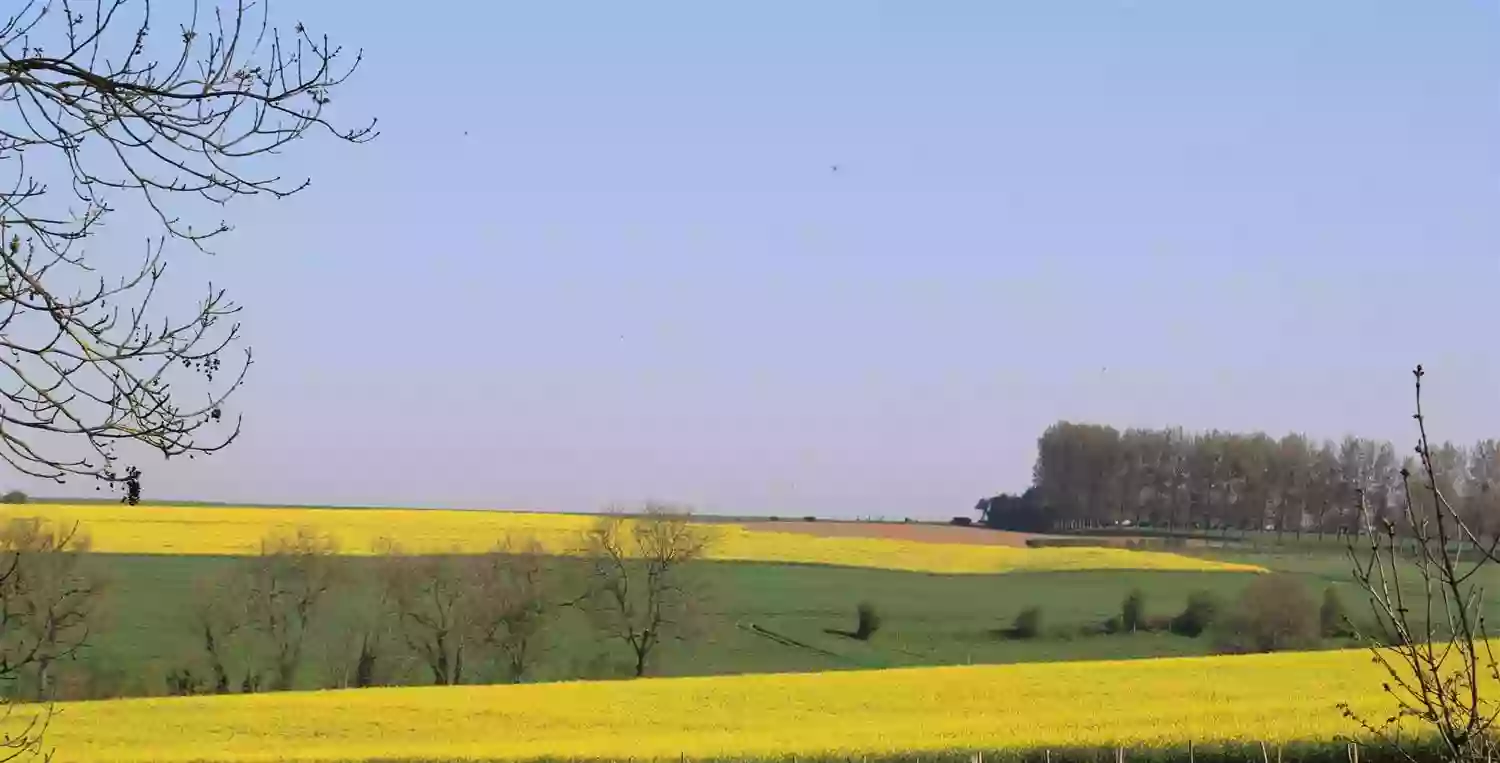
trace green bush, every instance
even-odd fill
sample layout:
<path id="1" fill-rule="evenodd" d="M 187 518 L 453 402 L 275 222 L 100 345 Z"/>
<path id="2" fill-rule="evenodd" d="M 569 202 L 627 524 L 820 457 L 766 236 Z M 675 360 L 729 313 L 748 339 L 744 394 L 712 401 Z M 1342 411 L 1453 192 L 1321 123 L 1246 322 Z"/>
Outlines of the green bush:
<path id="1" fill-rule="evenodd" d="M 1102 628 L 1103 632 L 1107 634 L 1114 634 L 1122 632 L 1124 628 L 1122 619 L 1120 615 L 1114 615 L 1109 618 L 1103 623 Z"/>
<path id="2" fill-rule="evenodd" d="M 1237 601 L 1233 612 L 1219 619 L 1215 628 L 1216 646 L 1220 651 L 1233 653 L 1268 652 L 1313 647 L 1319 642 L 1320 628 L 1317 606 L 1299 578 L 1283 574 L 1265 574 L 1257 576 L 1245 589 Z"/>
<path id="3" fill-rule="evenodd" d="M 1190 594 L 1184 610 L 1171 621 L 1170 630 L 1175 634 L 1191 637 L 1199 636 L 1213 625 L 1222 607 L 1218 597 L 1207 591 L 1197 591 Z"/>
<path id="4" fill-rule="evenodd" d="M 1131 591 L 1123 601 L 1121 613 L 1122 629 L 1133 633 L 1143 628 L 1145 621 L 1145 599 L 1143 591 L 1137 588 Z"/>
<path id="5" fill-rule="evenodd" d="M 18 490 L 11 490 L 0 496 L 0 503 L 7 504 L 24 504 L 28 502 L 29 498 L 25 492 Z"/>
<path id="6" fill-rule="evenodd" d="M 878 612 L 871 602 L 861 602 L 857 607 L 857 627 L 852 636 L 860 640 L 869 640 L 880 627 L 882 622 Z"/>
<path id="7" fill-rule="evenodd" d="M 1042 608 L 1035 606 L 1031 606 L 1021 611 L 1014 620 L 1011 630 L 1011 635 L 1016 638 L 1029 639 L 1037 637 L 1042 632 L 1043 618 Z"/>
<path id="8" fill-rule="evenodd" d="M 1334 586 L 1329 586 L 1325 589 L 1322 603 L 1319 612 L 1321 635 L 1326 638 L 1346 638 L 1354 635 L 1344 606 Z"/>

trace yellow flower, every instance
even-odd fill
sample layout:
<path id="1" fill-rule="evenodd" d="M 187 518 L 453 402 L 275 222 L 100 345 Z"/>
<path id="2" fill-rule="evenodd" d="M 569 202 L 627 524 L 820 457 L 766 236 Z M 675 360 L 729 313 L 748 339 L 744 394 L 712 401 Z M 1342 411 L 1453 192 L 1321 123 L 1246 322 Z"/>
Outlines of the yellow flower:
<path id="1" fill-rule="evenodd" d="M 1248 656 L 933 668 L 522 685 L 371 689 L 205 697 L 112 700 L 62 704 L 47 738 L 64 762 L 286 761 L 583 759 L 747 757 L 1056 748 L 1062 746 L 1155 746 L 1232 741 L 1252 742 L 1329 741 L 1358 730 L 1335 706 L 1344 700 L 1369 716 L 1384 718 L 1391 710 L 1378 685 L 1385 675 L 1362 650 Z M 31 709 L 19 707 L 16 720 Z"/>
<path id="2" fill-rule="evenodd" d="M 405 551 L 423 553 L 471 553 L 487 551 L 508 535 L 536 538 L 550 554 L 576 554 L 583 534 L 597 519 L 591 515 L 415 509 L 339 509 L 74 505 L 0 505 L 0 517 L 37 517 L 60 523 L 80 522 L 97 553 L 255 555 L 267 534 L 288 535 L 302 527 L 335 538 L 341 554 L 371 554 L 382 537 L 398 540 Z M 863 537 L 825 537 L 793 532 L 769 532 L 732 524 L 708 523 L 701 525 L 712 537 L 708 555 L 710 559 L 823 564 L 951 574 L 1100 569 L 1264 571 L 1258 567 L 1218 562 L 1168 553 L 1109 548 L 1022 548 Z"/>

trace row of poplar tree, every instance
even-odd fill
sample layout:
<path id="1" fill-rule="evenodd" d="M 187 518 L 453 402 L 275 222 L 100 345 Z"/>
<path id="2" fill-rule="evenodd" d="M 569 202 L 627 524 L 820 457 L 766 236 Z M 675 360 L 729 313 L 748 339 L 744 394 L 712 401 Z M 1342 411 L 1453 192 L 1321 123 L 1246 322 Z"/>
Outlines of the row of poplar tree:
<path id="1" fill-rule="evenodd" d="M 1406 499 L 1401 475 L 1404 468 L 1413 476 L 1413 489 L 1426 482 L 1414 450 L 1399 450 L 1388 442 L 1350 436 L 1339 442 L 1313 440 L 1299 433 L 1276 438 L 1263 433 L 1186 432 L 1179 428 L 1118 430 L 1110 426 L 1063 422 L 1050 426 L 1039 439 L 1032 489 L 1026 497 L 1052 529 L 1074 529 L 1129 524 L 1181 529 L 1338 533 L 1358 531 L 1363 501 L 1374 517 L 1396 518 Z M 1438 488 L 1475 528 L 1488 535 L 1500 531 L 1500 441 L 1490 439 L 1465 447 L 1447 441 L 1430 449 Z M 1429 494 L 1414 490 L 1419 507 Z"/>

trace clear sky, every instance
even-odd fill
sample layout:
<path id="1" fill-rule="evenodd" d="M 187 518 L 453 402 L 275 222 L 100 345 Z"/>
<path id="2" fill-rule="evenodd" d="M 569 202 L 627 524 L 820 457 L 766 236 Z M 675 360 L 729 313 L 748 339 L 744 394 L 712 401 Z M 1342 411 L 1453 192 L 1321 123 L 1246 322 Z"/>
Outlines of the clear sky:
<path id="1" fill-rule="evenodd" d="M 273 4 L 275 17 L 366 49 L 367 65 L 334 101 L 350 121 L 377 114 L 384 135 L 364 148 L 312 142 L 287 155 L 281 168 L 313 176 L 313 188 L 287 202 L 242 205 L 214 263 L 189 265 L 178 276 L 212 273 L 240 300 L 257 363 L 234 408 L 247 416 L 244 439 L 215 459 L 147 465 L 147 498 L 591 510 L 615 501 L 679 500 L 712 512 L 940 518 L 968 512 L 979 496 L 1027 486 L 1037 435 L 1057 418 L 1114 424 L 1378 436 L 1410 444 L 1410 366 L 1428 365 L 1434 428 L 1457 441 L 1499 435 L 1500 221 L 1500 6 L 1488 0 L 1417 3 L 1393 0 L 836 2 L 498 2 L 391 6 L 342 1 Z"/>

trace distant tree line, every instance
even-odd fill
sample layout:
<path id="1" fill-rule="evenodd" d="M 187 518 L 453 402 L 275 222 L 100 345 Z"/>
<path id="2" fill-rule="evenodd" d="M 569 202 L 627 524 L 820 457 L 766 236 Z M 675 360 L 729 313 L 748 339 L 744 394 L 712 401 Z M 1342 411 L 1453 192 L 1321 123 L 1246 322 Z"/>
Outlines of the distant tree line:
<path id="1" fill-rule="evenodd" d="M 1370 508 L 1372 520 L 1398 519 L 1403 505 L 1401 470 L 1419 471 L 1417 458 L 1402 455 L 1388 442 L 1350 436 L 1340 442 L 1316 441 L 1299 433 L 1275 438 L 1264 433 L 1186 432 L 1182 429 L 1126 429 L 1062 421 L 1051 426 L 1039 437 L 1032 487 L 1020 496 L 1004 494 L 978 502 L 982 524 L 1001 529 L 1036 532 L 1131 526 L 1175 531 L 1345 534 L 1359 532 L 1361 498 Z M 1500 533 L 1500 441 L 1488 438 L 1468 447 L 1446 442 L 1431 449 L 1438 486 L 1471 528 L 1488 538 Z"/>

